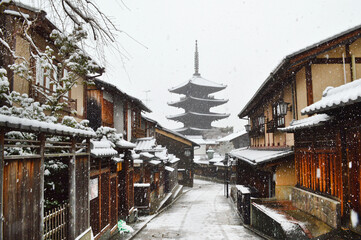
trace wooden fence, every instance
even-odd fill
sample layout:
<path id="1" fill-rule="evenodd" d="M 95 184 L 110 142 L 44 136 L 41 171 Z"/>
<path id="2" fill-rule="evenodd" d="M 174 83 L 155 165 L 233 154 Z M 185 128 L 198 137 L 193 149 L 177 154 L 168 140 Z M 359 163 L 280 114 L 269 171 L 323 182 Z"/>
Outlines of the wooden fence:
<path id="1" fill-rule="evenodd" d="M 59 207 L 49 211 L 44 215 L 44 239 L 61 240 L 67 239 L 67 233 L 68 211 L 68 205 L 67 203 Z"/>

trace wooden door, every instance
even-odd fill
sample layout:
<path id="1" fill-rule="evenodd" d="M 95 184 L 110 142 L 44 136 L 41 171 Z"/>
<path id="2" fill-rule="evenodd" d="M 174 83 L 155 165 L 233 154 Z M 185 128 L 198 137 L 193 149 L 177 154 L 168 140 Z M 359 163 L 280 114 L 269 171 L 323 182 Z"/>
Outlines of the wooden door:
<path id="1" fill-rule="evenodd" d="M 117 188 L 118 182 L 117 175 L 116 173 L 112 175 L 110 179 L 110 209 L 111 227 L 115 226 L 117 224 L 118 218 L 118 193 Z"/>
<path id="2" fill-rule="evenodd" d="M 361 218 L 360 219 L 361 213 L 361 188 L 360 190 L 361 184 L 360 185 L 361 177 L 360 165 L 361 153 L 361 127 L 351 128 L 346 130 L 346 152 L 348 185 L 348 189 L 347 196 L 345 196 L 345 201 L 347 198 L 346 207 L 346 217 L 352 214 L 353 215 L 358 214 L 358 222 L 360 222 Z"/>

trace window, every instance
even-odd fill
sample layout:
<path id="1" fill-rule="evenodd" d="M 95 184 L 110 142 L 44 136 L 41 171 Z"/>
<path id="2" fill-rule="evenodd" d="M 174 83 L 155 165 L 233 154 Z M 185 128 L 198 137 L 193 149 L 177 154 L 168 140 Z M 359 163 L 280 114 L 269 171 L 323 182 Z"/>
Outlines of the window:
<path id="1" fill-rule="evenodd" d="M 274 121 L 275 127 L 284 127 L 285 125 L 285 119 L 283 115 L 281 115 L 281 111 L 280 106 L 278 103 L 274 105 L 273 105 L 272 109 L 273 108 L 272 112 Z"/>
<path id="2" fill-rule="evenodd" d="M 36 84 L 43 86 L 44 86 L 44 72 L 42 67 L 41 66 L 41 60 L 42 59 L 38 58 L 36 60 Z"/>

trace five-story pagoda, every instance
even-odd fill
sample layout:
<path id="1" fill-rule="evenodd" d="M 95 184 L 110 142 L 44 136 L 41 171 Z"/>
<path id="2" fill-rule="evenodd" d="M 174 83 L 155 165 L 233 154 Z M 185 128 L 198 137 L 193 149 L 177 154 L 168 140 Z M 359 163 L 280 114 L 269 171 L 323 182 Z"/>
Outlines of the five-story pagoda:
<path id="1" fill-rule="evenodd" d="M 176 87 L 170 89 L 168 90 L 172 93 L 182 94 L 186 96 L 181 98 L 179 101 L 173 102 L 169 102 L 168 105 L 184 109 L 184 113 L 166 117 L 169 119 L 184 123 L 184 127 L 174 130 L 185 135 L 201 135 L 203 131 L 208 130 L 212 128 L 211 123 L 214 121 L 226 118 L 230 115 L 229 114 L 221 113 L 215 113 L 210 111 L 210 108 L 225 104 L 229 99 L 215 99 L 211 94 L 217 92 L 226 88 L 226 85 L 216 83 L 202 78 L 199 72 L 199 61 L 197 41 L 196 40 L 195 61 L 195 72 L 190 80 Z"/>

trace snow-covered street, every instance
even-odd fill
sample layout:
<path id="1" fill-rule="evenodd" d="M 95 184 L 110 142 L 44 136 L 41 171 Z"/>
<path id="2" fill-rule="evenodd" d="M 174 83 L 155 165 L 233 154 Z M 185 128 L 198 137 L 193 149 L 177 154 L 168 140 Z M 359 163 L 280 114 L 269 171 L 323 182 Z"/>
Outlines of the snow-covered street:
<path id="1" fill-rule="evenodd" d="M 187 192 L 170 207 L 150 222 L 134 239 L 262 239 L 242 226 L 239 218 L 232 209 L 229 200 L 223 195 L 224 185 L 200 180 L 195 180 L 193 189 Z"/>

